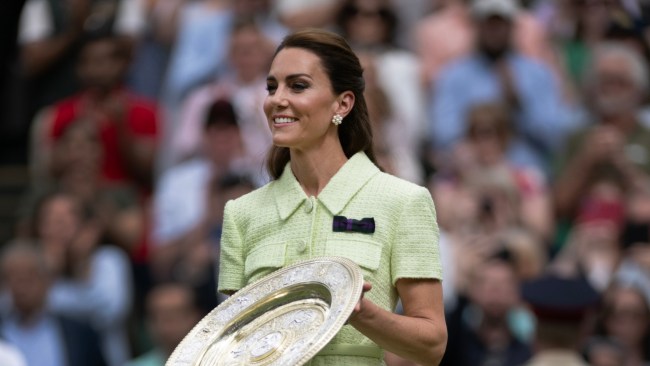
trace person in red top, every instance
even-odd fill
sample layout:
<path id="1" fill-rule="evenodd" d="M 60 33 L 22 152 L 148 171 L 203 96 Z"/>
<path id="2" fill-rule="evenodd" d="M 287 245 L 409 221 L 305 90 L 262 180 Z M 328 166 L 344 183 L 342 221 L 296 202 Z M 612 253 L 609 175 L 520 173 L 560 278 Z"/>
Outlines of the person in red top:
<path id="1" fill-rule="evenodd" d="M 63 177 L 69 174 L 82 177 L 95 193 L 91 198 L 96 202 L 101 197 L 108 196 L 111 204 L 119 210 L 132 209 L 128 221 L 119 221 L 120 229 L 114 230 L 116 236 L 112 239 L 128 251 L 135 263 L 145 263 L 148 256 L 148 207 L 154 179 L 154 165 L 156 153 L 156 142 L 159 131 L 156 104 L 126 89 L 123 83 L 129 63 L 128 49 L 122 39 L 114 35 L 103 33 L 88 36 L 83 44 L 78 61 L 77 72 L 82 88 L 80 92 L 45 108 L 37 117 L 32 127 L 31 158 L 34 186 L 36 191 L 62 185 Z M 85 160 L 81 147 L 67 146 L 65 154 L 60 153 L 68 132 L 73 127 L 83 127 L 96 141 L 99 158 L 94 169 L 84 171 L 80 160 Z M 111 224 L 117 222 L 116 216 L 103 209 Z"/>
<path id="2" fill-rule="evenodd" d="M 122 83 L 128 66 L 128 52 L 119 38 L 108 34 L 90 36 L 83 46 L 78 63 L 77 74 L 83 86 L 82 91 L 47 108 L 39 114 L 34 126 L 33 156 L 36 173 L 46 177 L 57 168 L 58 161 L 49 154 L 53 146 L 71 124 L 82 123 L 89 124 L 96 132 L 102 148 L 102 157 L 99 181 L 102 186 L 127 185 L 134 186 L 145 198 L 150 193 L 153 180 L 153 169 L 155 158 L 156 137 L 158 133 L 157 108 L 154 102 L 136 95 L 125 88 Z"/>

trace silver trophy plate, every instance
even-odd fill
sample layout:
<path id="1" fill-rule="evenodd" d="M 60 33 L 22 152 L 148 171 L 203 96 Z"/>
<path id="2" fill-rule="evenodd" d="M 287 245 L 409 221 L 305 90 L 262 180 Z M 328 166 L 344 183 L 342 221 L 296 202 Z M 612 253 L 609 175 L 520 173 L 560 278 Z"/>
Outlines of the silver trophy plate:
<path id="1" fill-rule="evenodd" d="M 240 290 L 213 310 L 194 327 L 177 347 L 168 360 L 165 366 L 191 366 L 304 365 L 329 343 L 349 318 L 362 293 L 363 276 L 357 264 L 347 258 L 337 257 L 320 257 L 309 260 L 298 262 L 278 270 Z"/>

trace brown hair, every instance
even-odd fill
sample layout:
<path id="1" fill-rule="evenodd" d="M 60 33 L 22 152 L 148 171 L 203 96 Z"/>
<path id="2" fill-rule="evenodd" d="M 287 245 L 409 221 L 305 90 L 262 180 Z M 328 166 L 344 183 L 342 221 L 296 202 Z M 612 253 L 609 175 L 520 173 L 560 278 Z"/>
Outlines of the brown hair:
<path id="1" fill-rule="evenodd" d="M 372 131 L 366 103 L 363 94 L 365 87 L 362 68 L 358 58 L 343 37 L 330 32 L 316 29 L 306 29 L 287 36 L 277 48 L 274 57 L 284 48 L 299 48 L 312 52 L 319 58 L 332 86 L 333 92 L 339 94 L 349 90 L 355 95 L 355 102 L 353 108 L 338 128 L 338 135 L 345 154 L 348 158 L 360 151 L 364 151 L 371 161 L 375 162 L 374 152 L 372 148 Z M 289 149 L 285 147 L 272 146 L 267 159 L 267 168 L 272 179 L 278 179 L 282 173 L 284 168 L 290 159 Z"/>
<path id="2" fill-rule="evenodd" d="M 511 111 L 504 105 L 500 103 L 484 103 L 472 107 L 468 114 L 468 128 L 467 133 L 469 138 L 475 138 L 485 133 L 489 133 L 498 139 L 505 149 L 513 136 Z"/>

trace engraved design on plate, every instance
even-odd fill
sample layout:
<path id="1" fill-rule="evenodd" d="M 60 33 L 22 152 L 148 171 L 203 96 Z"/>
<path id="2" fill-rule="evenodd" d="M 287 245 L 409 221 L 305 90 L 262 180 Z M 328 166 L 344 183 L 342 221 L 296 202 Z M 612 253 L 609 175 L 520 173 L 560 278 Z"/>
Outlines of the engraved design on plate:
<path id="1" fill-rule="evenodd" d="M 278 349 L 282 343 L 285 338 L 281 331 L 274 331 L 259 339 L 251 348 L 250 355 L 252 356 L 252 360 L 255 362 L 262 360 Z"/>
<path id="2" fill-rule="evenodd" d="M 298 267 L 286 273 L 284 277 L 283 285 L 288 285 L 293 284 L 305 279 L 312 277 L 313 269 L 308 267 Z"/>
<path id="3" fill-rule="evenodd" d="M 246 287 L 215 309 L 188 334 L 167 362 L 167 366 L 242 366 L 246 365 L 259 366 L 303 365 L 328 343 L 340 329 L 357 300 L 361 290 L 362 275 L 354 263 L 346 259 L 329 257 L 298 263 L 281 270 L 269 277 Z"/>
<path id="4" fill-rule="evenodd" d="M 341 285 L 350 280 L 347 271 L 342 271 L 338 268 L 331 268 L 329 272 L 324 276 L 326 276 L 324 282 L 333 290 L 340 288 Z"/>

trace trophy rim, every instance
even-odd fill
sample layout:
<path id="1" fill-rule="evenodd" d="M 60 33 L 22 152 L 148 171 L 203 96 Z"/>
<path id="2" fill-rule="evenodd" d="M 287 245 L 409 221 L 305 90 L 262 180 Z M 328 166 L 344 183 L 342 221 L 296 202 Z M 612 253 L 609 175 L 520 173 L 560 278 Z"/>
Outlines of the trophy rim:
<path id="1" fill-rule="evenodd" d="M 212 347 L 223 350 L 235 339 L 244 337 L 254 331 L 249 324 L 254 324 L 261 319 L 279 318 L 287 312 L 286 307 L 299 309 L 301 305 L 306 309 L 310 305 L 320 310 L 325 319 L 317 327 L 317 331 L 312 340 L 296 355 L 277 354 L 266 359 L 262 356 L 255 366 L 279 365 L 278 360 L 287 362 L 291 358 L 291 365 L 300 366 L 308 362 L 331 341 L 346 323 L 361 296 L 363 284 L 363 275 L 358 265 L 349 258 L 334 256 L 321 256 L 295 262 L 279 269 L 244 287 L 217 306 L 199 321 L 177 346 L 166 362 L 165 366 L 207 366 L 202 360 Z M 281 328 L 273 332 L 281 334 L 285 331 Z M 335 279 L 321 274 L 334 274 Z M 282 348 L 285 352 L 290 345 L 285 344 Z M 336 271 L 347 274 L 336 276 Z M 298 326 L 296 332 L 302 331 Z M 314 326 L 308 329 L 313 332 Z"/>

